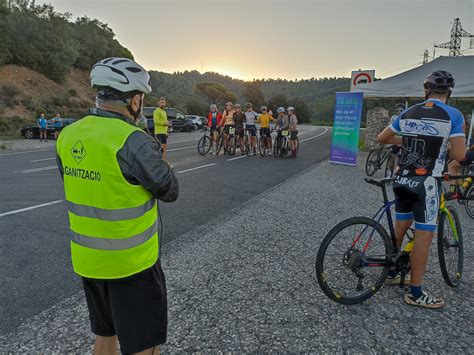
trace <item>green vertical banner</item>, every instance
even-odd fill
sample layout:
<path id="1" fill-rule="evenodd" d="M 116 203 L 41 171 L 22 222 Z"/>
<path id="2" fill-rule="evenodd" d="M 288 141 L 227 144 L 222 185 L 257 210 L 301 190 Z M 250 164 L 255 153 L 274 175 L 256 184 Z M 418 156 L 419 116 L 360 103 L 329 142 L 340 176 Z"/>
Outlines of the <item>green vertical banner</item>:
<path id="1" fill-rule="evenodd" d="M 349 165 L 356 165 L 358 151 L 360 127 L 363 102 L 363 93 L 359 92 L 342 92 L 336 94 L 336 104 L 335 108 L 331 147 L 330 162 Z"/>

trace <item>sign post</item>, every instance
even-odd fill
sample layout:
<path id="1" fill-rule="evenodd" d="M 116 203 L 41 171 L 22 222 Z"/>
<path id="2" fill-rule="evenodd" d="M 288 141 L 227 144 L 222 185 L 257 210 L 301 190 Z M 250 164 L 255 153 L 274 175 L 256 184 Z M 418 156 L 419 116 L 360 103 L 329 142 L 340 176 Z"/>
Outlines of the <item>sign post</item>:
<path id="1" fill-rule="evenodd" d="M 359 135 L 362 111 L 363 99 L 363 93 L 359 92 L 341 92 L 336 94 L 336 104 L 335 108 L 331 147 L 330 162 L 334 163 L 350 165 L 356 165 L 359 141 Z"/>

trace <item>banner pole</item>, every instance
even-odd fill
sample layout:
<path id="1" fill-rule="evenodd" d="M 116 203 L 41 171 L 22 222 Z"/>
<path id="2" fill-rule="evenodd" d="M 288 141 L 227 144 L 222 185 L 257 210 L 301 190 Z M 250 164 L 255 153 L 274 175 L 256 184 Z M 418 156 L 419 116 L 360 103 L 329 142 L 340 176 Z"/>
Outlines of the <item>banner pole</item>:
<path id="1" fill-rule="evenodd" d="M 467 148 L 469 148 L 471 139 L 472 138 L 474 119 L 474 107 L 473 105 L 472 110 L 470 123 L 470 127 L 466 144 L 467 146 Z"/>

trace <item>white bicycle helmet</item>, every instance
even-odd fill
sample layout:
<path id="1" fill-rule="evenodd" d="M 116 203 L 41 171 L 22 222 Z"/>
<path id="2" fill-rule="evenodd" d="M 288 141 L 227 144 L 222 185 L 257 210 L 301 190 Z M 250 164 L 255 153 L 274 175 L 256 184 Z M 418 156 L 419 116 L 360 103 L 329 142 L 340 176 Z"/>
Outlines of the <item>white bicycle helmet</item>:
<path id="1" fill-rule="evenodd" d="M 287 108 L 287 111 L 291 111 L 294 112 L 295 111 L 294 107 L 291 106 Z"/>
<path id="2" fill-rule="evenodd" d="M 277 110 L 277 112 L 278 114 L 283 113 L 285 112 L 285 108 L 283 107 L 279 107 Z"/>
<path id="3" fill-rule="evenodd" d="M 217 109 L 217 105 L 215 104 L 211 104 L 210 107 L 210 109 Z"/>
<path id="4" fill-rule="evenodd" d="M 261 111 L 267 111 L 267 106 L 262 106 L 261 109 Z"/>
<path id="5" fill-rule="evenodd" d="M 151 93 L 152 89 L 150 83 L 150 77 L 148 73 L 141 65 L 130 59 L 112 57 L 100 61 L 94 65 L 90 73 L 91 85 L 93 87 L 109 87 L 123 93 L 137 91 L 147 94 Z"/>

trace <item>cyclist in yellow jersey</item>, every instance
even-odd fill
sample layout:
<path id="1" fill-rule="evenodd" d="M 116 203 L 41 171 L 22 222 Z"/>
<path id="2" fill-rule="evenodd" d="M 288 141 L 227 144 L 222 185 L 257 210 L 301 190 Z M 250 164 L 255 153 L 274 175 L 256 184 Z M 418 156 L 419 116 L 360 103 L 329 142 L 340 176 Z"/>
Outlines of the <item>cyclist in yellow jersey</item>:
<path id="1" fill-rule="evenodd" d="M 260 136 L 265 137 L 266 145 L 269 149 L 269 155 L 271 155 L 272 143 L 271 135 L 270 122 L 274 121 L 273 117 L 267 112 L 267 107 L 262 105 L 261 110 L 262 114 L 258 117 L 257 122 L 260 126 Z"/>
<path id="2" fill-rule="evenodd" d="M 228 154 L 227 153 L 227 150 L 229 134 L 229 129 L 231 128 L 235 128 L 235 124 L 233 116 L 235 112 L 233 103 L 231 102 L 227 102 L 226 104 L 226 108 L 223 112 L 222 114 L 224 125 L 224 155 Z"/>

